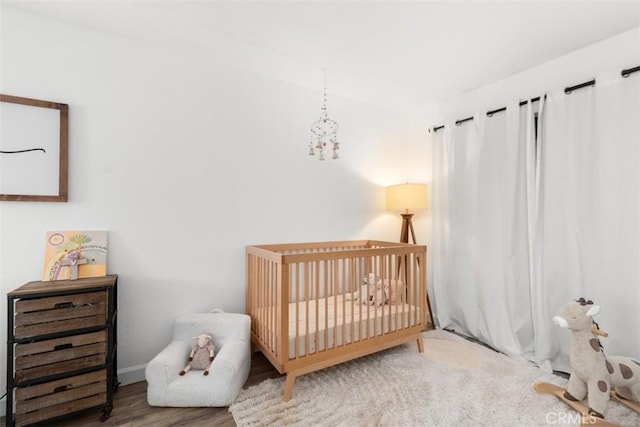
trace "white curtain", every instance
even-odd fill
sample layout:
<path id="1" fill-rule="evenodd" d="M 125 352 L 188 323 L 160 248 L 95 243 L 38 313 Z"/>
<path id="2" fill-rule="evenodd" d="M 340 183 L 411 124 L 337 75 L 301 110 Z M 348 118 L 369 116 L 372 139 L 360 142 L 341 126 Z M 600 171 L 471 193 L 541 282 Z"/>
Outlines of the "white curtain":
<path id="1" fill-rule="evenodd" d="M 611 337 L 602 339 L 607 354 L 624 354 L 640 358 L 640 77 L 639 73 L 626 79 L 613 75 L 599 76 L 595 87 L 581 89 L 567 95 L 560 91 L 548 94 L 539 102 L 520 107 L 515 103 L 492 117 L 477 113 L 473 121 L 456 126 L 446 122 L 444 130 L 434 135 L 433 231 L 434 301 L 439 325 L 474 337 L 507 354 L 524 357 L 548 368 L 568 371 L 569 333 L 554 326 L 550 320 L 562 304 L 582 296 L 602 306 L 602 313 L 595 319 Z"/>
<path id="2" fill-rule="evenodd" d="M 536 363 L 550 362 L 554 369 L 566 371 L 569 367 L 569 333 L 554 327 L 549 321 L 561 305 L 572 299 L 584 297 L 601 306 L 603 310 L 595 319 L 610 336 L 601 340 L 607 354 L 622 354 L 640 358 L 640 75 L 633 75 L 625 79 L 617 73 L 597 76 L 595 87 L 584 88 L 569 94 L 559 91 L 548 94 L 542 119 L 542 142 L 540 204 L 536 262 L 541 280 L 534 284 L 539 306 L 533 313 L 536 327 Z"/>
<path id="3" fill-rule="evenodd" d="M 434 298 L 439 325 L 475 337 L 497 349 L 513 356 L 531 355 L 534 349 L 529 280 L 526 174 L 527 155 L 525 145 L 517 142 L 533 132 L 533 128 L 527 128 L 527 115 L 533 117 L 531 107 L 521 109 L 516 102 L 507 107 L 507 111 L 488 117 L 484 114 L 477 114 L 472 121 L 455 126 L 445 122 L 444 132 L 437 133 L 434 139 L 434 165 L 433 202 L 434 224 L 433 236 Z"/>

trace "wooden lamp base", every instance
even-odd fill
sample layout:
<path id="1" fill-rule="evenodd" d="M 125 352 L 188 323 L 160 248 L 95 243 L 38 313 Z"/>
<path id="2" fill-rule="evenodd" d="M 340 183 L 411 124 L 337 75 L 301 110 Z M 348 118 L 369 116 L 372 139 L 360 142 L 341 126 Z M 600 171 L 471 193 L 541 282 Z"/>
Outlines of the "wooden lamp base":
<path id="1" fill-rule="evenodd" d="M 412 222 L 412 218 L 414 214 L 410 213 L 402 213 L 401 215 L 403 219 L 401 230 L 400 239 L 400 243 L 409 243 L 409 231 L 411 234 L 412 241 L 415 245 L 417 243 L 416 241 L 415 234 Z"/>
<path id="2" fill-rule="evenodd" d="M 417 244 L 413 225 L 412 218 L 414 214 L 406 212 L 401 214 L 403 220 L 401 228 L 400 241 L 402 243 L 409 243 L 409 233 L 410 233 L 413 244 Z M 430 302 L 428 291 L 426 297 L 430 320 L 433 327 L 435 328 L 435 324 Z"/>

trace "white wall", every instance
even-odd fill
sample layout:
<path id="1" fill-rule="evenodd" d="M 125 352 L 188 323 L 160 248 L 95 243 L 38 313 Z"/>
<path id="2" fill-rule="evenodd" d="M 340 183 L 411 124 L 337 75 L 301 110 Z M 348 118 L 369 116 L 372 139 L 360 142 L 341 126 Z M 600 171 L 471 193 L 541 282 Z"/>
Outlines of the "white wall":
<path id="1" fill-rule="evenodd" d="M 431 200 L 432 168 L 431 160 L 432 156 L 432 146 L 428 130 L 428 125 L 437 115 L 438 103 L 426 103 L 419 111 L 415 111 L 409 118 L 409 127 L 406 152 L 407 154 L 403 169 L 404 175 L 399 182 L 426 182 L 430 201 Z M 429 292 L 429 296 L 433 296 L 433 277 L 431 244 L 432 240 L 432 210 L 430 206 L 424 211 L 418 211 L 414 213 L 413 222 L 418 244 L 427 244 L 427 281 Z M 430 301 L 432 310 L 435 310 L 433 297 Z"/>
<path id="2" fill-rule="evenodd" d="M 430 126 L 440 126 L 445 119 L 454 121 L 472 116 L 476 112 L 482 113 L 505 106 L 509 101 L 530 99 L 539 96 L 543 93 L 592 80 L 600 73 L 620 70 L 640 65 L 640 28 L 636 28 L 600 42 L 496 82 L 465 93 L 439 103 L 439 119 Z"/>
<path id="3" fill-rule="evenodd" d="M 384 186 L 404 181 L 404 153 L 394 145 L 406 146 L 408 119 L 405 115 L 329 94 L 329 115 L 340 123 L 341 160 L 320 162 L 307 157 L 310 124 L 320 116 L 322 93 L 219 64 L 204 52 L 142 42 L 54 21 L 1 6 L 0 93 L 66 103 L 70 106 L 69 203 L 0 202 L 0 288 L 2 295 L 27 282 L 41 278 L 46 230 L 105 229 L 109 231 L 108 272 L 119 274 L 119 364 L 122 382 L 139 380 L 144 364 L 168 343 L 174 318 L 182 314 L 219 307 L 228 311 L 245 311 L 245 244 L 373 238 L 397 240 L 401 217 L 384 211 Z M 6 342 L 6 315 L 0 316 L 0 342 Z M 0 345 L 0 366 L 6 363 L 5 347 Z M 5 371 L 1 370 L 0 383 L 4 389 Z"/>

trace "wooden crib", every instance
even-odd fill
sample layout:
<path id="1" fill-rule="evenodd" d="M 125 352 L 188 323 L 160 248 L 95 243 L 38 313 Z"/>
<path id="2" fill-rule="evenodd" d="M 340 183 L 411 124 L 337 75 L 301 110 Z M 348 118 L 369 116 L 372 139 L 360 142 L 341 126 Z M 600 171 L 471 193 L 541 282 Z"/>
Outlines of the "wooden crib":
<path id="1" fill-rule="evenodd" d="M 416 340 L 420 353 L 424 350 L 421 332 L 426 329 L 427 302 L 426 291 L 426 246 L 366 240 L 291 244 L 258 245 L 247 247 L 247 311 L 251 318 L 252 343 L 265 355 L 279 372 L 287 374 L 284 393 L 284 401 L 291 399 L 295 377 L 401 344 Z"/>

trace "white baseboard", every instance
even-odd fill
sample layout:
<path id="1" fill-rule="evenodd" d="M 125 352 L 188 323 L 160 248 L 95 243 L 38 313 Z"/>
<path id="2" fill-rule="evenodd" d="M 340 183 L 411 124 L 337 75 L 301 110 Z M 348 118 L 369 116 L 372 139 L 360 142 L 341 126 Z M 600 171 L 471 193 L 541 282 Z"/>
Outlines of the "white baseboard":
<path id="1" fill-rule="evenodd" d="M 121 385 L 126 385 L 142 381 L 145 381 L 145 372 L 146 364 L 141 364 L 130 367 L 118 370 L 118 380 Z M 6 398 L 0 401 L 0 417 L 4 417 L 6 414 Z"/>
<path id="2" fill-rule="evenodd" d="M 142 381 L 145 381 L 145 372 L 146 364 L 141 364 L 139 365 L 134 365 L 134 366 L 118 370 L 118 380 L 121 385 L 126 385 Z"/>

